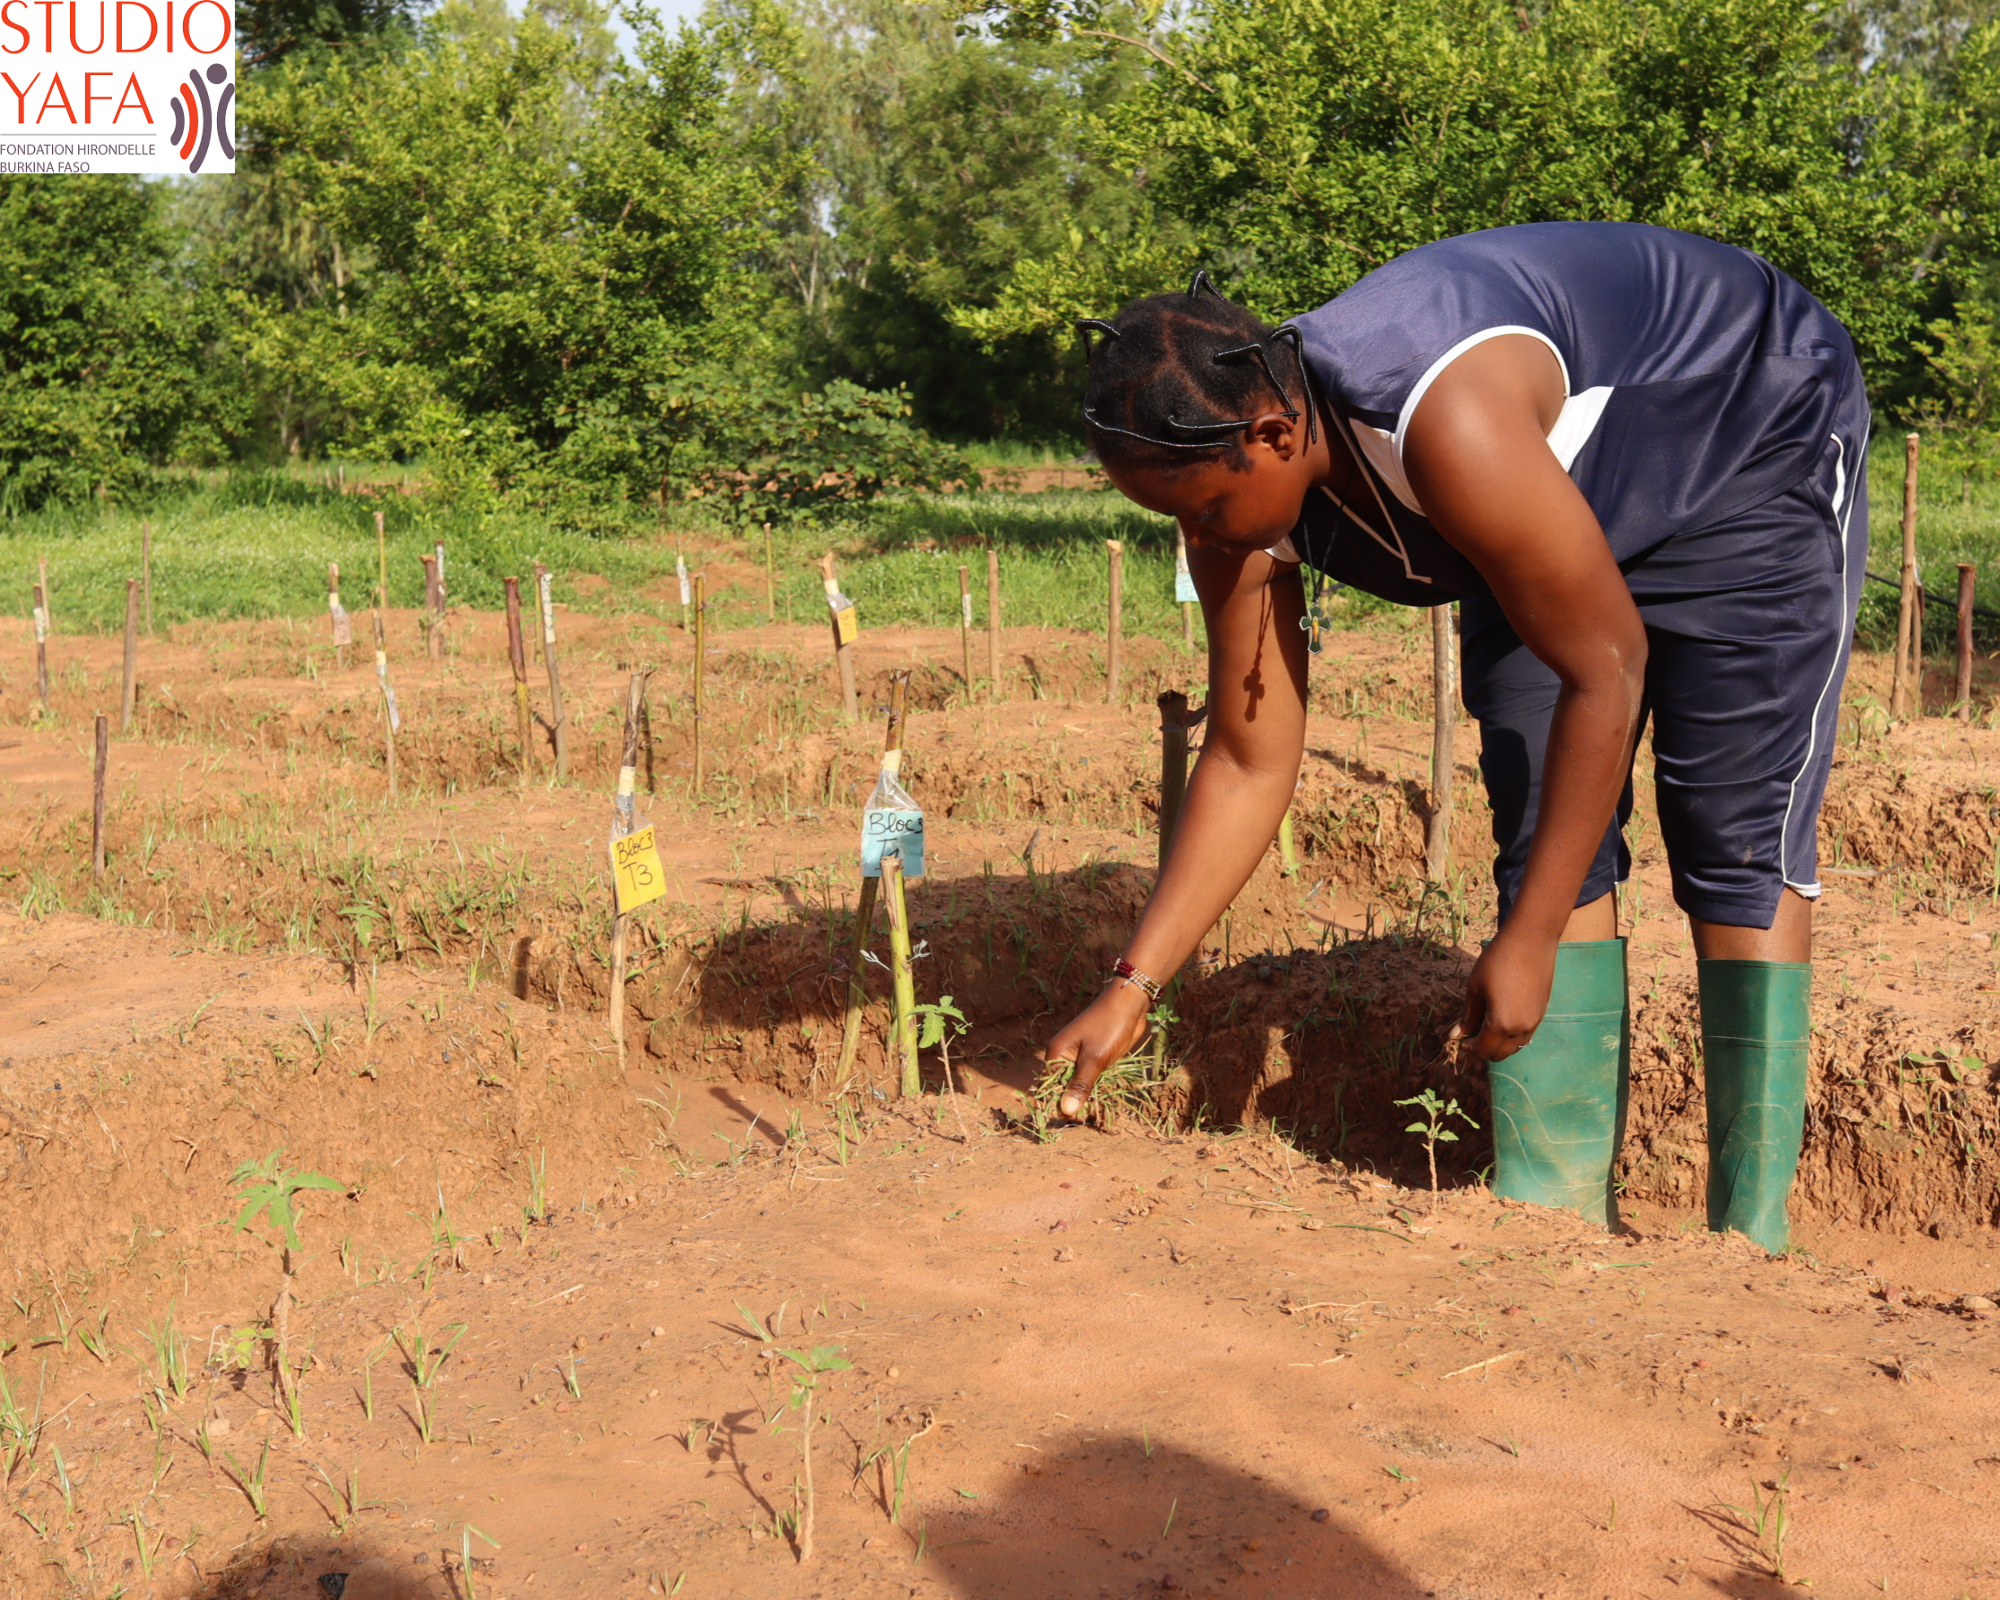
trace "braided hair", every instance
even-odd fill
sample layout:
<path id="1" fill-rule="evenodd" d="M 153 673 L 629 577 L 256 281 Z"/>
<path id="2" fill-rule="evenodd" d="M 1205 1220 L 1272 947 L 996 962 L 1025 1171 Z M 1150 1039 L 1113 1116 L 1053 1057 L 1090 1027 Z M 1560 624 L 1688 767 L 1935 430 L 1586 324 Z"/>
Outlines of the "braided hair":
<path id="1" fill-rule="evenodd" d="M 1205 271 L 1197 271 L 1186 292 L 1155 294 L 1129 304 L 1110 319 L 1088 318 L 1076 323 L 1088 366 L 1082 417 L 1089 441 L 1100 461 L 1168 472 L 1211 460 L 1221 460 L 1233 470 L 1248 470 L 1242 437 L 1256 414 L 1274 395 L 1291 418 L 1306 414 L 1310 438 L 1316 438 L 1316 415 L 1296 328 L 1273 328 L 1217 292 Z M 1289 358 L 1272 359 L 1279 344 L 1290 344 Z"/>

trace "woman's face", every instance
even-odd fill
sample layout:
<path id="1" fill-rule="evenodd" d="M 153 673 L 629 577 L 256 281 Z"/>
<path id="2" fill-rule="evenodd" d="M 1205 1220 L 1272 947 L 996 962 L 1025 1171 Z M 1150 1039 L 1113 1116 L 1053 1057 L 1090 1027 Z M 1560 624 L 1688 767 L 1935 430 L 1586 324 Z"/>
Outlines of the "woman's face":
<path id="1" fill-rule="evenodd" d="M 1271 411 L 1252 419 L 1243 440 L 1245 466 L 1234 466 L 1218 458 L 1200 458 L 1186 466 L 1167 470 L 1107 463 L 1104 469 L 1114 486 L 1141 507 L 1177 519 L 1190 546 L 1242 554 L 1265 549 L 1285 538 L 1298 523 L 1305 495 L 1324 468 L 1326 446 L 1323 433 L 1310 449 L 1302 422 Z"/>

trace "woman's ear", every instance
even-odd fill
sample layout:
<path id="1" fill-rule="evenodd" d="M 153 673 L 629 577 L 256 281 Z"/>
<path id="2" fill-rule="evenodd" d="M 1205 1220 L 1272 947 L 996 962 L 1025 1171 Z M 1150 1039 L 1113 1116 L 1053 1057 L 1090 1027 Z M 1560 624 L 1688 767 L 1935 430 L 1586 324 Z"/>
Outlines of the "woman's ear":
<path id="1" fill-rule="evenodd" d="M 1301 419 L 1290 416 L 1283 410 L 1264 410 L 1253 418 L 1246 432 L 1246 445 L 1253 447 L 1261 446 L 1282 461 L 1290 462 L 1304 450 L 1306 441 Z"/>

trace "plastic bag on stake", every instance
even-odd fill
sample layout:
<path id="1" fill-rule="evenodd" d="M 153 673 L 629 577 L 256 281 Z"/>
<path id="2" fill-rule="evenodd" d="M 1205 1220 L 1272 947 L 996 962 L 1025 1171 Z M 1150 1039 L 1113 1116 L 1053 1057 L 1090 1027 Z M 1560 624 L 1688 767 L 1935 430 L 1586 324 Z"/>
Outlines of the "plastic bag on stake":
<path id="1" fill-rule="evenodd" d="M 901 749 L 885 752 L 877 783 L 864 808 L 861 842 L 861 865 L 864 878 L 880 878 L 882 855 L 891 849 L 900 855 L 904 877 L 916 878 L 924 874 L 924 817 L 921 809 L 899 782 Z"/>

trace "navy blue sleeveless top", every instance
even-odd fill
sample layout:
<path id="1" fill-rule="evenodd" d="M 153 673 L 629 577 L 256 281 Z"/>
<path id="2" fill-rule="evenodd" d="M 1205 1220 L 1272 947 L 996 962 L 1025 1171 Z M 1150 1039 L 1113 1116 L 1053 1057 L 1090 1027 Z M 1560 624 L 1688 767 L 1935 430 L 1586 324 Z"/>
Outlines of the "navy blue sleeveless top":
<path id="1" fill-rule="evenodd" d="M 1637 223 L 1554 222 L 1504 227 L 1437 241 L 1395 258 L 1325 305 L 1294 320 L 1316 389 L 1356 447 L 1374 492 L 1345 513 L 1329 494 L 1313 493 L 1291 541 L 1297 555 L 1335 578 L 1402 604 L 1431 605 L 1487 590 L 1475 569 L 1424 518 L 1401 467 L 1404 437 L 1419 400 L 1449 362 L 1486 337 L 1525 333 L 1546 342 L 1561 363 L 1568 397 L 1548 442 L 1597 515 L 1620 565 L 1629 565 L 1674 534 L 1709 527 L 1791 488 L 1811 472 L 1859 375 L 1851 340 L 1842 325 L 1804 288 L 1751 252 L 1686 233 Z"/>

